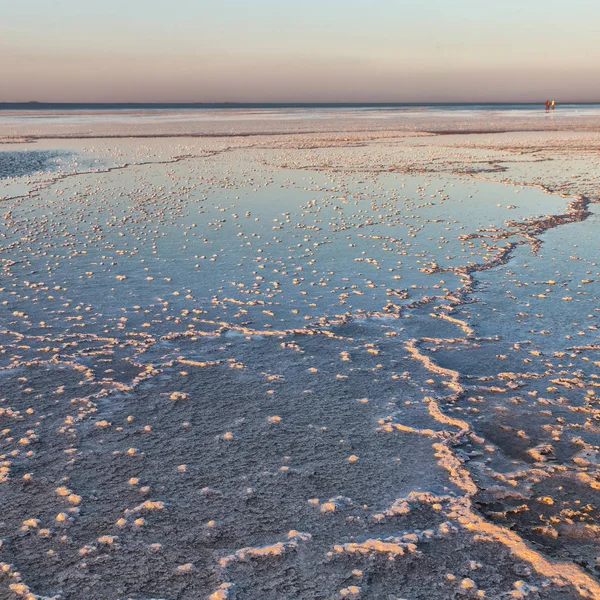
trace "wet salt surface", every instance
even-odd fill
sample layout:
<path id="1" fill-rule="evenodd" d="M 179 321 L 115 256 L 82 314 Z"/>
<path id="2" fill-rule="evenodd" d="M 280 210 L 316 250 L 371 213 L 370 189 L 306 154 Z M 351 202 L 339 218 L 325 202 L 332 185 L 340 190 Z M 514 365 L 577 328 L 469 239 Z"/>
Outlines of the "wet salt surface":
<path id="1" fill-rule="evenodd" d="M 31 145 L 74 152 L 83 172 L 16 177 L 5 183 L 23 194 L 3 200 L 0 356 L 1 467 L 3 594 L 69 598 L 558 598 L 599 597 L 598 570 L 598 327 L 597 205 L 592 204 L 594 156 L 564 157 L 554 149 L 511 152 L 472 137 L 455 148 L 422 138 L 350 142 L 289 137 L 283 140 L 187 142 L 173 140 L 51 141 Z M 528 183 L 539 184 L 571 196 L 551 194 Z"/>

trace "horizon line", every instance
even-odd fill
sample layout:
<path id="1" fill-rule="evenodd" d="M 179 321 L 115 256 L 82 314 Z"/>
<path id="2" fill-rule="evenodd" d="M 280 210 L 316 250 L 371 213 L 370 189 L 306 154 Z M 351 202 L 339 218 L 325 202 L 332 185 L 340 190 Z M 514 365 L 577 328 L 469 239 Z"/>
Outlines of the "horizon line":
<path id="1" fill-rule="evenodd" d="M 145 101 L 78 102 L 74 101 L 0 101 L 0 109 L 32 108 L 36 109 L 53 108 L 69 108 L 73 107 L 86 108 L 108 108 L 115 107 L 150 108 L 154 107 L 161 108 L 169 107 L 178 108 L 191 108 L 262 107 L 291 107 L 312 107 L 391 107 L 402 106 L 406 107 L 415 106 L 499 106 L 504 105 L 527 106 L 534 106 L 545 103 L 544 98 L 537 101 L 413 101 L 409 102 L 397 101 L 367 101 L 363 102 L 351 101 L 320 101 L 302 102 L 286 101 L 281 102 L 275 101 L 221 101 L 177 102 Z M 600 104 L 600 100 L 592 101 L 562 100 L 556 104 L 566 104 L 589 105 Z"/>

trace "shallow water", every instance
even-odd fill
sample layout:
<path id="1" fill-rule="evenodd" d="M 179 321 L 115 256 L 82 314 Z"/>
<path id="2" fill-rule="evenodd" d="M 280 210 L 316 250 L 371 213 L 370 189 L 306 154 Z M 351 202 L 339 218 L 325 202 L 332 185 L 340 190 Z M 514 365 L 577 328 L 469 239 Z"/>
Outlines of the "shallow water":
<path id="1" fill-rule="evenodd" d="M 403 155 L 393 141 L 354 147 L 315 142 L 309 150 L 292 138 L 283 143 L 181 142 L 167 139 L 38 143 L 73 154 L 68 170 L 13 174 L 3 189 L 0 366 L 3 469 L 0 493 L 7 510 L 0 527 L 2 561 L 12 565 L 0 585 L 22 582 L 38 594 L 68 598 L 314 598 L 597 597 L 598 383 L 598 297 L 600 281 L 595 240 L 597 207 L 526 185 L 524 159 L 494 156 L 507 170 L 488 173 L 490 150 L 448 153 L 441 163 L 427 142 Z M 461 173 L 459 157 L 477 177 Z M 540 183 L 534 169 L 529 183 Z"/>

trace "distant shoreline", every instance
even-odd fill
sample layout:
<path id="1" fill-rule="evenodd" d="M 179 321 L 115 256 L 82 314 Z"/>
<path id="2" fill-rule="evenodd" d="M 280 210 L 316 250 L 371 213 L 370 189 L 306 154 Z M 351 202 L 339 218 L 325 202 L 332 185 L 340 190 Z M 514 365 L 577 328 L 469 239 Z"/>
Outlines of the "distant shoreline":
<path id="1" fill-rule="evenodd" d="M 75 104 L 61 105 L 27 104 L 25 108 L 15 109 L 13 104 L 0 104 L 0 144 L 17 140 L 105 138 L 149 138 L 158 137 L 191 138 L 273 136 L 302 134 L 315 136 L 330 135 L 429 135 L 478 133 L 483 134 L 534 131 L 584 131 L 600 133 L 600 104 L 559 104 L 556 111 L 544 111 L 544 104 L 398 104 L 340 105 L 327 104 L 265 105 L 251 104 L 205 105 Z"/>

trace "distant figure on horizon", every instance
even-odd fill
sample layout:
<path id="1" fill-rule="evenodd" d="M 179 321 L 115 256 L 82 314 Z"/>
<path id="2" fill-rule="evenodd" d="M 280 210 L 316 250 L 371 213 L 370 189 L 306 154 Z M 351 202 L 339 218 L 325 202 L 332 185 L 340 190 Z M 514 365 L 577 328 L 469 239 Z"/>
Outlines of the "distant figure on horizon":
<path id="1" fill-rule="evenodd" d="M 547 100 L 545 105 L 545 109 L 547 113 L 550 109 L 550 104 L 551 104 L 549 100 Z"/>
<path id="2" fill-rule="evenodd" d="M 555 110 L 555 102 L 556 101 L 552 100 L 551 105 L 552 110 Z"/>

